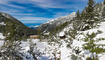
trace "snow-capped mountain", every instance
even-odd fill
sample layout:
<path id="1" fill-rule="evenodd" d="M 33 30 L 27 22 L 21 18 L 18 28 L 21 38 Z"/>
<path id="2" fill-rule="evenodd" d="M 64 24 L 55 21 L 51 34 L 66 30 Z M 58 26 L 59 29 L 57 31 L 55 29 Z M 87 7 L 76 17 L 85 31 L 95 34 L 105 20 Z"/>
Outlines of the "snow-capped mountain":
<path id="1" fill-rule="evenodd" d="M 0 41 L 0 43 L 4 43 L 2 44 L 0 44 L 0 58 L 1 60 L 5 58 L 5 60 L 16 60 L 14 59 L 21 60 L 105 60 L 105 3 L 93 4 L 92 5 L 93 0 L 89 0 L 89 6 L 86 7 L 82 12 L 83 13 L 79 13 L 77 12 L 75 16 L 75 13 L 74 13 L 69 16 L 67 16 L 55 19 L 46 23 L 41 25 L 40 28 L 44 30 L 42 31 L 50 31 L 49 29 L 53 29 L 57 27 L 59 29 L 61 30 L 60 31 L 54 34 L 54 31 L 52 31 L 53 33 L 51 34 L 42 35 L 41 34 L 40 39 L 28 39 L 24 41 L 25 40 L 17 41 L 12 41 L 14 42 L 8 41 L 4 41 L 6 40 Z M 0 24 L 2 26 L 8 25 L 6 23 L 2 21 Z M 0 34 L 0 38 L 3 39 L 5 38 L 1 32 Z M 65 22 L 69 22 L 71 23 L 66 23 L 66 25 Z M 62 26 L 64 27 L 61 29 L 60 29 Z M 61 24 L 65 24 L 63 25 Z M 56 26 L 60 26 L 58 27 Z"/>
<path id="2" fill-rule="evenodd" d="M 56 28 L 56 27 L 61 25 L 66 22 L 69 22 L 75 17 L 76 13 L 77 12 L 72 12 L 71 14 L 67 16 L 61 17 L 54 19 L 48 21 L 48 22 L 41 25 L 39 27 L 41 30 L 46 32 L 47 31 L 51 31 Z"/>
<path id="3" fill-rule="evenodd" d="M 75 17 L 76 13 L 77 12 L 72 12 L 70 15 L 61 17 L 54 19 L 48 21 L 47 23 L 52 24 L 57 23 L 55 22 L 61 22 L 61 25 L 63 23 L 71 20 Z M 59 24 L 60 23 L 58 23 L 58 24 Z"/>

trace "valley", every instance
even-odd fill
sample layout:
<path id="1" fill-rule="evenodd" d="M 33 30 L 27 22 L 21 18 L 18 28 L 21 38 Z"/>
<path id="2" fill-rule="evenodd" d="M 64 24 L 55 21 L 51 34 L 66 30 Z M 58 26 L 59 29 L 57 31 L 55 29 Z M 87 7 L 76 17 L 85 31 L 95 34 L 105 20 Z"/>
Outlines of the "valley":
<path id="1" fill-rule="evenodd" d="M 25 25 L 15 18 L 10 15 L 6 13 L 0 12 L 0 60 L 105 60 L 105 0 L 103 2 L 97 3 L 96 4 L 94 0 L 88 0 L 88 4 L 87 5 L 81 13 L 79 10 L 76 12 L 72 12 L 70 15 L 53 19 L 45 23 L 40 25 L 36 27 L 35 26 L 27 27 L 27 25 Z"/>

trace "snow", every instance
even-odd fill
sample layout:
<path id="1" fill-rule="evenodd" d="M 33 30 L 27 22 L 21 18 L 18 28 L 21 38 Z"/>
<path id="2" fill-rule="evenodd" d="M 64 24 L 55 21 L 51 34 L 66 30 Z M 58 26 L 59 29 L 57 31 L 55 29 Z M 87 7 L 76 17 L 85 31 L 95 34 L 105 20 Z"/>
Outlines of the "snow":
<path id="1" fill-rule="evenodd" d="M 50 43 L 43 41 L 38 40 L 40 39 L 27 39 L 27 41 L 22 41 L 22 44 L 21 45 L 23 50 L 20 52 L 24 52 L 26 55 L 27 56 L 31 56 L 29 53 L 27 53 L 30 49 L 30 44 L 36 44 L 35 47 L 36 48 L 35 51 L 38 52 L 38 51 L 42 53 L 42 54 L 39 58 L 39 60 L 50 60 L 50 59 L 54 60 L 54 56 L 55 58 L 54 54 L 56 54 L 56 57 L 59 58 L 61 59 L 59 60 L 73 60 L 71 59 L 72 55 L 74 55 L 78 57 L 79 58 L 80 56 L 82 60 L 86 60 L 87 56 L 88 57 L 96 56 L 96 53 L 92 53 L 88 50 L 83 49 L 83 45 L 87 43 L 86 41 L 85 43 L 83 39 L 85 38 L 84 34 L 85 36 L 88 32 L 90 34 L 94 32 L 95 33 L 99 30 L 101 30 L 103 33 L 100 34 L 95 37 L 95 38 L 104 37 L 105 33 L 105 22 L 101 23 L 99 28 L 96 28 L 84 31 L 78 31 L 78 33 L 84 33 L 82 34 L 76 35 L 76 39 L 72 40 L 72 44 L 70 46 L 72 47 L 70 48 L 67 47 L 68 42 L 66 42 L 68 39 L 69 38 L 60 40 L 60 43 L 62 43 L 60 47 L 60 44 L 53 42 L 49 42 L 52 44 L 48 44 Z M 70 30 L 65 30 L 65 29 L 69 29 L 71 27 L 68 27 L 66 28 L 58 34 L 60 36 L 64 36 L 65 35 L 65 31 L 69 31 Z M 98 54 L 99 60 L 104 60 L 105 58 L 105 53 L 101 53 L 103 54 Z M 94 42 L 97 44 L 105 44 L 105 40 L 100 40 L 102 41 Z M 75 50 L 78 50 L 79 48 L 79 51 L 82 51 L 78 54 L 76 54 Z M 32 57 L 30 59 L 32 60 Z M 25 60 L 25 58 L 23 59 Z"/>
<path id="2" fill-rule="evenodd" d="M 79 33 L 75 36 L 76 38 L 71 41 L 69 39 L 70 38 L 72 37 L 68 36 L 67 37 L 66 39 L 63 39 L 59 41 L 61 43 L 52 42 L 51 41 L 49 45 L 49 42 L 41 41 L 38 39 L 27 39 L 27 41 L 21 41 L 21 45 L 19 46 L 21 46 L 23 50 L 20 51 L 23 52 L 25 56 L 29 56 L 30 56 L 30 59 L 29 60 L 33 60 L 32 56 L 27 52 L 30 50 L 30 46 L 31 44 L 35 44 L 34 49 L 36 53 L 41 52 L 42 54 L 39 58 L 39 60 L 50 60 L 50 59 L 54 60 L 54 56 L 55 58 L 54 54 L 56 54 L 56 57 L 59 58 L 61 59 L 59 60 L 73 60 L 71 59 L 72 55 L 74 55 L 78 57 L 81 57 L 82 60 L 86 60 L 87 56 L 88 57 L 96 56 L 96 53 L 92 53 L 88 50 L 83 49 L 83 45 L 87 43 L 88 42 L 86 42 L 83 40 L 88 32 L 88 34 L 90 34 L 94 33 L 92 32 L 97 33 L 98 31 L 102 31 L 102 33 L 97 35 L 95 38 L 95 39 L 100 38 L 105 38 L 105 22 L 102 22 L 98 28 L 94 28 L 89 30 L 84 31 L 80 31 L 76 32 Z M 60 36 L 64 36 L 65 34 L 65 32 L 70 31 L 70 28 L 72 28 L 72 25 L 70 25 L 63 29 L 60 33 L 57 34 Z M 105 53 L 100 53 L 102 54 L 98 54 L 98 56 L 99 60 L 105 60 Z M 105 40 L 100 40 L 102 41 L 95 42 L 95 44 L 105 44 Z M 0 35 L 0 39 L 4 39 L 5 38 L 1 32 Z M 0 41 L 0 46 L 2 46 L 4 42 L 5 41 Z M 76 54 L 75 50 L 77 50 L 81 51 L 80 53 Z M 49 35 L 49 31 L 48 33 L 45 33 L 45 35 Z M 68 48 L 67 46 L 69 43 L 70 47 Z M 70 16 L 76 15 L 75 14 L 75 13 L 74 11 L 73 15 Z M 25 59 L 25 57 L 24 58 L 24 60 L 26 60 L 28 59 Z M 2 25 L 5 23 L 1 23 Z M 69 40 L 69 42 L 67 42 L 68 40 Z M 56 38 L 58 38 L 57 36 Z"/>
<path id="3" fill-rule="evenodd" d="M 66 47 L 66 43 L 63 43 L 63 45 L 60 50 L 61 50 L 61 60 L 70 60 L 70 57 L 69 57 L 71 50 Z"/>
<path id="4" fill-rule="evenodd" d="M 0 47 L 3 46 L 4 42 L 3 38 L 4 39 L 5 39 L 5 35 L 4 37 L 2 33 L 0 33 Z"/>
<path id="5" fill-rule="evenodd" d="M 96 42 L 96 44 L 105 44 L 105 40 L 100 41 Z"/>
<path id="6" fill-rule="evenodd" d="M 83 46 L 82 45 L 86 43 L 83 41 L 73 40 L 73 44 L 70 46 L 77 47 L 75 46 L 82 48 Z"/>
<path id="7" fill-rule="evenodd" d="M 38 39 L 32 39 L 31 41 L 32 43 L 30 44 L 34 43 L 37 45 L 35 45 L 39 51 L 43 53 L 41 57 L 40 55 L 40 60 L 45 60 L 54 59 L 54 57 L 53 53 L 55 53 L 57 58 L 58 56 L 60 58 L 61 56 L 61 60 L 70 60 L 70 59 L 69 55 L 70 51 L 66 46 L 67 46 L 65 42 L 63 42 L 63 44 L 61 48 L 60 48 L 58 44 L 56 44 L 53 42 L 52 41 L 52 45 L 50 45 L 46 42 L 40 42 L 40 40 Z M 22 44 L 21 44 L 23 51 L 20 52 L 23 52 L 27 53 L 27 51 L 31 50 L 29 49 L 30 43 L 29 41 L 31 40 L 29 38 L 28 41 L 22 41 Z M 62 54 L 57 54 L 60 53 Z M 69 57 L 69 58 L 68 59 L 68 57 Z"/>
<path id="8" fill-rule="evenodd" d="M 59 35 L 60 36 L 64 36 L 66 34 L 64 32 L 60 32 Z"/>
<path id="9" fill-rule="evenodd" d="M 2 33 L 0 33 L 0 39 L 4 39 L 5 37 L 5 35 L 4 37 Z"/>
<path id="10" fill-rule="evenodd" d="M 105 53 L 97 55 L 99 56 L 99 60 L 105 60 Z"/>
<path id="11" fill-rule="evenodd" d="M 104 37 L 105 33 L 105 27 L 104 29 L 105 23 L 105 22 L 101 23 L 99 28 L 96 28 L 84 31 L 79 31 L 77 32 L 82 33 L 84 34 L 76 35 L 76 39 L 72 40 L 72 44 L 71 45 L 70 44 L 71 48 L 68 48 L 67 45 L 69 43 L 65 42 L 69 39 L 67 38 L 68 39 L 63 39 L 59 41 L 62 43 L 60 47 L 59 44 L 54 42 L 49 42 L 52 44 L 48 44 L 50 43 L 43 41 L 38 40 L 40 39 L 27 39 L 27 41 L 21 41 L 21 45 L 19 46 L 21 46 L 23 50 L 20 51 L 25 54 L 23 55 L 26 56 L 30 57 L 30 59 L 29 60 L 33 60 L 32 56 L 27 52 L 30 50 L 30 44 L 36 44 L 35 47 L 36 48 L 35 51 L 37 52 L 41 52 L 42 54 L 39 58 L 39 60 L 46 60 L 53 59 L 54 60 L 54 56 L 55 58 L 54 53 L 55 53 L 57 58 L 60 58 L 60 60 L 73 60 L 71 59 L 72 55 L 74 55 L 78 57 L 81 57 L 82 60 L 86 60 L 87 57 L 92 57 L 93 55 L 89 50 L 85 50 L 84 51 L 83 46 L 86 42 L 85 43 L 82 39 L 86 37 L 84 35 L 88 33 L 90 34 L 94 32 L 95 33 L 99 30 L 100 30 L 104 33 L 102 33 L 95 37 L 95 38 Z M 69 31 L 70 30 L 65 30 L 65 29 L 69 29 L 69 27 L 66 28 L 62 31 L 59 33 L 59 36 L 64 36 L 65 35 L 65 31 Z M 102 54 L 98 54 L 99 60 L 104 60 L 105 58 L 105 54 L 104 53 Z M 105 44 L 105 40 L 102 40 L 98 42 L 94 42 L 97 44 Z M 1 32 L 0 34 L 0 38 L 3 39 L 5 38 Z M 78 49 L 81 51 L 78 55 L 77 53 L 76 55 L 75 50 L 79 50 Z M 0 46 L 2 46 L 4 42 L 5 41 L 0 41 Z M 24 60 L 27 60 L 25 57 L 24 58 L 23 56 Z M 95 57 L 95 52 L 94 55 Z"/>
<path id="12" fill-rule="evenodd" d="M 3 40 L 0 40 L 0 47 L 3 46 L 4 42 Z"/>
<path id="13" fill-rule="evenodd" d="M 12 18 L 9 14 L 2 12 L 0 12 L 1 13 L 3 13 L 1 14 L 7 18 Z"/>
<path id="14" fill-rule="evenodd" d="M 99 34 L 93 39 L 97 40 L 99 38 L 105 38 L 105 22 L 102 22 L 98 25 L 101 25 L 97 28 L 91 29 L 83 32 L 84 34 L 88 34 L 86 33 L 91 34 L 94 32 L 95 33 L 99 31 L 101 31 L 103 32 Z M 99 40 L 94 43 L 97 45 L 105 45 L 105 40 Z M 98 56 L 99 60 L 105 60 L 105 53 L 100 53 L 102 54 L 98 54 Z M 102 47 L 102 46 L 99 47 L 105 49 L 105 46 Z M 93 55 L 91 54 L 87 54 L 91 57 Z"/>
<path id="15" fill-rule="evenodd" d="M 59 20 L 62 19 L 60 20 L 64 19 L 63 23 L 67 18 L 67 20 L 70 19 L 68 20 L 72 19 L 71 20 L 76 16 L 76 12 L 72 12 L 70 15 L 61 17 L 54 19 L 48 21 L 47 23 L 53 24 L 51 23 L 56 20 Z M 58 23 L 59 23 L 59 22 L 58 21 Z"/>
<path id="16" fill-rule="evenodd" d="M 49 32 L 45 33 L 43 34 L 45 35 L 49 35 L 51 33 Z"/>
<path id="17" fill-rule="evenodd" d="M 22 47 L 23 51 L 24 52 L 26 52 L 31 49 L 28 47 L 30 46 L 28 42 L 26 42 L 22 41 L 20 46 Z"/>
<path id="18" fill-rule="evenodd" d="M 98 34 L 97 37 L 98 38 L 105 38 L 104 34 L 105 36 L 105 22 L 101 22 L 100 27 L 98 28 L 101 32 L 102 30 L 102 34 Z"/>
<path id="19" fill-rule="evenodd" d="M 7 25 L 3 22 L 1 22 L 0 25 Z"/>

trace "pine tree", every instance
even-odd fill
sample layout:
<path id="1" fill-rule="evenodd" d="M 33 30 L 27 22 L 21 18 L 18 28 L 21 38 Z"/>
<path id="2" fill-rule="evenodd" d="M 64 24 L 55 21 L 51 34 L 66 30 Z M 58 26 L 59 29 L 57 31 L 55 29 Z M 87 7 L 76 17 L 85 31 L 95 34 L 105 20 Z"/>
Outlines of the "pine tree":
<path id="1" fill-rule="evenodd" d="M 94 0 L 89 0 L 88 5 L 88 7 L 86 9 L 86 14 L 87 12 L 86 17 L 87 19 L 92 20 L 94 17 L 94 7 L 95 3 Z"/>
<path id="2" fill-rule="evenodd" d="M 102 14 L 103 18 L 105 18 L 105 8 L 104 6 Z M 105 5 L 105 0 L 104 0 L 103 4 Z"/>
<path id="3" fill-rule="evenodd" d="M 105 0 L 104 1 L 104 6 L 105 4 Z"/>
<path id="4" fill-rule="evenodd" d="M 77 16 L 75 17 L 80 18 L 80 11 L 78 10 L 76 14 Z"/>
<path id="5" fill-rule="evenodd" d="M 95 22 L 95 18 L 94 20 L 95 15 L 94 8 L 95 4 L 94 0 L 89 0 L 88 2 L 88 6 L 86 8 L 85 13 L 86 11 L 85 16 L 85 20 L 84 18 L 85 24 L 87 24 L 84 29 L 89 29 L 95 27 L 93 26 Z"/>
<path id="6" fill-rule="evenodd" d="M 86 8 L 82 11 L 81 16 L 82 20 L 84 20 L 86 15 Z"/>
<path id="7" fill-rule="evenodd" d="M 102 17 L 105 18 L 105 7 L 103 8 Z"/>

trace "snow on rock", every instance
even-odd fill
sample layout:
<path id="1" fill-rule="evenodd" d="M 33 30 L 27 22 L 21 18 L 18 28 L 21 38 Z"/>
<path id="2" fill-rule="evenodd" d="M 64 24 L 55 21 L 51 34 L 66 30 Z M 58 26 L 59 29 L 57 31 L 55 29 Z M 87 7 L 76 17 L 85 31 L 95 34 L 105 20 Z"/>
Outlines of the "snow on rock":
<path id="1" fill-rule="evenodd" d="M 4 37 L 2 33 L 0 33 L 0 39 L 5 39 L 5 35 Z"/>
<path id="2" fill-rule="evenodd" d="M 66 34 L 64 32 L 60 32 L 59 35 L 60 36 L 64 36 Z"/>
<path id="3" fill-rule="evenodd" d="M 3 40 L 0 40 L 0 47 L 3 46 L 4 42 Z"/>
<path id="4" fill-rule="evenodd" d="M 0 33 L 0 47 L 3 46 L 4 42 L 3 39 L 5 39 L 5 35 L 4 37 L 2 33 Z"/>
<path id="5" fill-rule="evenodd" d="M 1 22 L 0 25 L 7 25 L 3 22 Z"/>
<path id="6" fill-rule="evenodd" d="M 49 32 L 45 33 L 43 34 L 45 35 L 49 35 L 51 33 Z"/>

